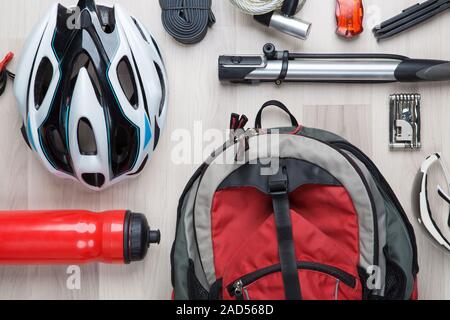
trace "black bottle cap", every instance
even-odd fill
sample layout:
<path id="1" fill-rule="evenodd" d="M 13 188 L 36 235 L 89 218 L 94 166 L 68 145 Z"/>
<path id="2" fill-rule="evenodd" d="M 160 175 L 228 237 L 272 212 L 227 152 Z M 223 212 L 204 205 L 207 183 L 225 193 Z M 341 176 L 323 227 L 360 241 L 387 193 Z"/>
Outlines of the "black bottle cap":
<path id="1" fill-rule="evenodd" d="M 146 257 L 150 244 L 160 244 L 161 235 L 159 230 L 154 231 L 150 229 L 147 219 L 144 214 L 128 212 L 125 217 L 124 234 L 124 259 L 126 263 L 141 261 Z"/>
<path id="2" fill-rule="evenodd" d="M 149 230 L 149 244 L 160 244 L 161 236 L 160 230 L 156 230 L 156 231 Z"/>

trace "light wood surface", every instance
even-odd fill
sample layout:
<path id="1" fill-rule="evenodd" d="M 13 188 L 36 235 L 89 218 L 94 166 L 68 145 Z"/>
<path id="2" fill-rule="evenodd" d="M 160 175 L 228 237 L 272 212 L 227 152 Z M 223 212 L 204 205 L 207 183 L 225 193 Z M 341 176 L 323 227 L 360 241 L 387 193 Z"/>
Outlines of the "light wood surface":
<path id="1" fill-rule="evenodd" d="M 4 96 L 0 98 L 0 209 L 46 209 L 79 208 L 99 211 L 109 209 L 126 208 L 146 213 L 152 225 L 161 229 L 163 237 L 160 247 L 152 247 L 146 262 L 125 266 L 92 265 L 82 267 L 81 290 L 67 290 L 66 285 L 66 267 L 18 266 L 0 267 L 0 299 L 169 299 L 171 294 L 169 254 L 174 235 L 178 199 L 186 183 L 199 163 L 176 165 L 170 159 L 175 142 L 171 138 L 175 129 L 185 129 L 193 133 L 195 123 L 200 121 L 204 129 L 212 128 L 227 129 L 230 112 L 243 113 L 253 119 L 261 104 L 270 99 L 278 99 L 286 103 L 302 123 L 335 131 L 345 136 L 369 154 L 390 182 L 412 220 L 411 203 L 411 186 L 416 173 L 423 159 L 431 153 L 441 151 L 445 159 L 450 159 L 450 107 L 450 84 L 323 85 L 319 84 L 288 84 L 278 87 L 274 85 L 242 86 L 221 85 L 217 78 L 217 56 L 226 53 L 260 53 L 265 42 L 273 42 L 280 48 L 302 52 L 371 52 L 394 53 L 423 58 L 450 59 L 450 42 L 446 41 L 450 24 L 450 19 L 447 13 L 421 27 L 388 41 L 377 43 L 369 30 L 376 22 L 396 14 L 418 0 L 398 0 L 394 1 L 366 0 L 366 32 L 354 41 L 345 41 L 335 36 L 334 0 L 309 0 L 299 16 L 314 23 L 309 41 L 299 41 L 256 25 L 251 18 L 240 13 L 225 0 L 213 0 L 213 8 L 217 21 L 202 43 L 192 46 L 184 46 L 177 43 L 162 29 L 158 0 L 117 0 L 150 29 L 160 43 L 167 66 L 170 82 L 170 109 L 166 128 L 157 153 L 139 178 L 119 185 L 102 193 L 92 193 L 69 181 L 60 180 L 50 175 L 28 149 L 20 134 L 21 123 L 11 84 Z M 420 92 L 423 98 L 423 149 L 418 152 L 390 152 L 388 148 L 388 95 L 396 92 Z M 53 1 L 49 0 L 0 0 L 0 56 L 10 50 L 19 54 L 28 34 Z M 413 221 L 418 240 L 420 266 L 419 287 L 421 299 L 450 299 L 450 255 L 432 245 Z M 264 122 L 267 126 L 284 124 L 288 121 L 276 111 L 267 111 Z M 16 70 L 17 59 L 9 66 L 12 71 Z M 66 5 L 74 5 L 73 1 L 61 1 Z"/>

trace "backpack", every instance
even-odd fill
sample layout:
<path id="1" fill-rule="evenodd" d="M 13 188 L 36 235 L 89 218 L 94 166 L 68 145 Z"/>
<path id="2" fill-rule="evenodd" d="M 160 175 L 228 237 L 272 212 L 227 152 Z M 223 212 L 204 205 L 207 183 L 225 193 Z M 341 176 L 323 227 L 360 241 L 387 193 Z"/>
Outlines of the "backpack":
<path id="1" fill-rule="evenodd" d="M 417 276 L 419 269 L 414 231 L 398 199 L 385 179 L 371 160 L 360 150 L 339 136 L 323 130 L 302 127 L 285 105 L 277 101 L 270 101 L 263 105 L 256 118 L 255 129 L 243 130 L 248 118 L 233 114 L 231 122 L 232 138 L 200 167 L 186 186 L 179 203 L 176 236 L 171 253 L 172 279 L 175 299 L 190 300 L 316 300 L 417 299 Z M 263 130 L 261 124 L 263 110 L 270 106 L 278 107 L 289 115 L 293 127 Z M 269 168 L 273 162 L 277 164 L 271 172 Z"/>

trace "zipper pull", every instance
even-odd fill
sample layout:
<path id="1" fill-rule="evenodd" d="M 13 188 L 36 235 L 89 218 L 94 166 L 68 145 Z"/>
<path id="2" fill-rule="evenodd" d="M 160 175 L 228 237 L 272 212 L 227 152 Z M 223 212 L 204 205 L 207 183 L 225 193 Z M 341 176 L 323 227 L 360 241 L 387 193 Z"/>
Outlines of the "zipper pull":
<path id="1" fill-rule="evenodd" d="M 237 113 L 232 113 L 230 121 L 230 130 L 233 131 L 237 130 L 238 128 L 239 123 L 240 115 L 236 114 Z"/>
<path id="2" fill-rule="evenodd" d="M 238 137 L 241 133 L 245 132 L 245 127 L 248 122 L 248 118 L 244 115 L 240 115 L 235 113 L 232 113 L 230 121 L 230 126 L 231 134 L 230 136 L 232 139 Z"/>
<path id="3" fill-rule="evenodd" d="M 233 290 L 234 295 L 237 300 L 244 300 L 244 296 L 243 293 L 244 288 L 242 280 L 239 280 L 233 284 Z"/>
<path id="4" fill-rule="evenodd" d="M 238 123 L 238 129 L 242 129 L 245 130 L 245 127 L 249 120 L 245 115 L 242 115 L 239 120 Z"/>

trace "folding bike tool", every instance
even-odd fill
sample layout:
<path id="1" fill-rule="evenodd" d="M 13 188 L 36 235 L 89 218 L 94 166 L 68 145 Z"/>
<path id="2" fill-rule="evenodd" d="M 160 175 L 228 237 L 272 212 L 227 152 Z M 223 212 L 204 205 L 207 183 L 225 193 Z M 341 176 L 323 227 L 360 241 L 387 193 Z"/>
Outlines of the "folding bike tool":
<path id="1" fill-rule="evenodd" d="M 417 94 L 395 94 L 390 96 L 390 149 L 411 149 L 413 150 L 421 148 L 421 120 L 420 116 L 421 108 L 421 95 Z"/>

